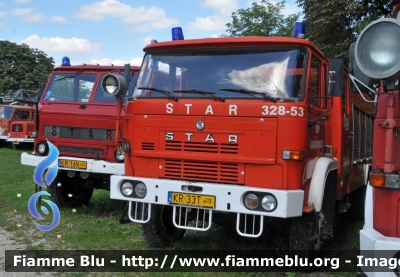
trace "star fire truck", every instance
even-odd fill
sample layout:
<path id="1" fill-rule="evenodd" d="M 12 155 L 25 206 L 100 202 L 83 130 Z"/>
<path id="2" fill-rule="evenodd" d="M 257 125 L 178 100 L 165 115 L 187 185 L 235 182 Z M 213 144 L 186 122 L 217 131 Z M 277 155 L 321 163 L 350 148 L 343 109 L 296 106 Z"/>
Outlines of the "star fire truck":
<path id="1" fill-rule="evenodd" d="M 400 162 L 399 144 L 400 130 L 400 105 L 399 88 L 400 66 L 400 0 L 391 0 L 392 10 L 392 18 L 380 19 L 371 23 L 362 31 L 354 45 L 354 50 L 350 52 L 350 57 L 354 66 L 354 77 L 366 86 L 359 86 L 366 88 L 372 79 L 381 81 L 377 93 L 377 115 L 374 126 L 374 134 L 372 168 L 370 175 L 365 204 L 365 224 L 360 233 L 360 244 L 361 254 L 372 261 L 369 265 L 362 263 L 362 270 L 369 276 L 400 276 Z M 389 266 L 388 261 L 393 261 Z"/>
<path id="2" fill-rule="evenodd" d="M 115 138 L 118 137 L 120 128 L 116 129 L 115 118 L 116 106 L 123 106 L 123 98 L 118 100 L 104 93 L 100 84 L 103 77 L 111 72 L 126 79 L 129 85 L 124 96 L 129 97 L 132 93 L 139 67 L 124 66 L 76 65 L 71 66 L 69 58 L 64 56 L 61 66 L 54 68 L 47 83 L 40 92 L 36 125 L 34 148 L 34 154 L 23 153 L 21 157 L 22 165 L 36 166 L 47 157 L 49 149 L 47 140 L 58 148 L 60 154 L 57 160 L 59 171 L 53 185 L 48 186 L 51 200 L 58 205 L 63 206 L 71 205 L 76 206 L 88 203 L 92 195 L 94 188 L 109 190 L 109 177 L 113 174 L 124 174 L 124 154 L 121 150 L 116 148 Z"/>
<path id="3" fill-rule="evenodd" d="M 320 249 L 323 243 L 333 237 L 335 211 L 346 212 L 352 204 L 352 193 L 365 187 L 371 160 L 373 116 L 365 112 L 365 104 L 358 95 L 350 93 L 349 74 L 341 59 L 327 60 L 315 45 L 295 32 L 294 38 L 274 37 L 230 37 L 184 40 L 181 28 L 175 28 L 172 41 L 152 43 L 144 48 L 145 54 L 132 99 L 127 102 L 124 118 L 124 136 L 120 139 L 125 154 L 125 175 L 111 176 L 110 198 L 128 201 L 127 213 L 131 221 L 140 223 L 143 237 L 150 247 L 167 247 L 182 238 L 186 230 L 207 231 L 213 223 L 235 228 L 238 234 L 245 237 L 260 237 L 266 225 L 272 226 L 273 219 L 290 219 L 290 249 L 312 252 Z M 111 74 L 104 77 L 104 90 L 111 95 L 123 94 L 121 79 Z M 367 106 L 373 114 L 373 105 Z"/>
<path id="4" fill-rule="evenodd" d="M 8 105 L 0 105 L 0 136 L 1 144 L 5 144 L 7 142 L 12 142 L 13 144 L 26 143 L 33 143 L 34 120 L 35 108 L 32 106 Z"/>

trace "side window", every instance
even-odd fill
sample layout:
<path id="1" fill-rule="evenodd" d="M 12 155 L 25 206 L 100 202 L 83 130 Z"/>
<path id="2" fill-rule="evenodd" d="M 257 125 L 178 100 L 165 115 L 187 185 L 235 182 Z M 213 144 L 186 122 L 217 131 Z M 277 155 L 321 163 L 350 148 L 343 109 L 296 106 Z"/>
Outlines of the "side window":
<path id="1" fill-rule="evenodd" d="M 14 119 L 21 120 L 28 120 L 29 118 L 29 111 L 16 111 L 14 114 Z"/>
<path id="2" fill-rule="evenodd" d="M 312 57 L 311 62 L 309 74 L 308 89 L 307 88 L 308 94 L 307 98 L 309 103 L 314 103 L 314 105 L 316 105 L 320 106 L 321 100 L 321 98 L 313 98 L 316 96 L 321 96 L 320 87 L 320 80 L 321 66 L 321 62 L 317 59 L 314 57 Z"/>

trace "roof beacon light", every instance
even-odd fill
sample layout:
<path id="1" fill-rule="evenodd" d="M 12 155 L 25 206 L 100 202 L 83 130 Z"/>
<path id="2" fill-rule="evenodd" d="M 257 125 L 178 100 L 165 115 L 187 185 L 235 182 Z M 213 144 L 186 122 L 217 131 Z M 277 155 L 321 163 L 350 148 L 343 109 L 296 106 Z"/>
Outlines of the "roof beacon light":
<path id="1" fill-rule="evenodd" d="M 183 32 L 181 27 L 176 27 L 172 28 L 172 40 L 184 40 Z"/>
<path id="2" fill-rule="evenodd" d="M 71 66 L 70 61 L 70 59 L 69 58 L 65 56 L 64 58 L 63 56 L 62 62 L 62 66 Z"/>
<path id="3" fill-rule="evenodd" d="M 295 22 L 295 24 L 293 30 L 292 37 L 297 38 L 305 38 L 306 30 L 306 26 L 304 22 Z"/>

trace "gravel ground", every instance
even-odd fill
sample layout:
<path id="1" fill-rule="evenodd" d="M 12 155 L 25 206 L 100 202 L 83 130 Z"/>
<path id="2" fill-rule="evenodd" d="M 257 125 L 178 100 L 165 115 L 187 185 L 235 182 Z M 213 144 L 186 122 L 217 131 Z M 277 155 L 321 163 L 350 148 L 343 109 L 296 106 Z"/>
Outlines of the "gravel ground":
<path id="1" fill-rule="evenodd" d="M 28 277 L 45 277 L 56 276 L 52 273 L 48 272 L 5 272 L 5 250 L 24 250 L 26 247 L 26 245 L 19 243 L 14 240 L 12 240 L 12 233 L 8 232 L 3 229 L 0 229 L 0 276 L 13 277 L 21 277 L 19 276 Z"/>

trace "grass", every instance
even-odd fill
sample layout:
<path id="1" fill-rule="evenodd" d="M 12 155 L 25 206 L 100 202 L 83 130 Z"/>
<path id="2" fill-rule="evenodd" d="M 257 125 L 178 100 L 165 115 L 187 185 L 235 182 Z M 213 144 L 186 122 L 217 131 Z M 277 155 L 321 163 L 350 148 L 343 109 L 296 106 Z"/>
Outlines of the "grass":
<path id="1" fill-rule="evenodd" d="M 60 208 L 61 220 L 56 228 L 48 232 L 39 231 L 33 223 L 34 219 L 28 211 L 27 204 L 30 197 L 34 194 L 33 167 L 20 165 L 20 154 L 25 151 L 6 148 L 0 148 L 0 227 L 12 233 L 15 241 L 27 244 L 27 250 L 150 250 L 141 237 L 139 224 L 119 224 L 119 217 L 126 203 L 109 199 L 109 192 L 96 189 L 88 206 L 77 208 L 75 213 L 71 208 Z M 287 242 L 286 235 L 272 231 L 260 239 L 252 239 L 240 238 L 231 234 L 221 227 L 213 226 L 212 231 L 206 232 L 199 232 L 187 231 L 184 238 L 168 250 L 190 250 L 190 251 L 215 249 L 219 250 L 263 248 L 276 249 L 284 249 Z M 359 240 L 358 233 L 362 226 L 362 221 L 356 221 L 345 218 L 342 226 L 351 226 L 351 229 L 343 229 L 331 244 L 326 245 L 330 250 L 359 250 Z M 298 272 L 274 273 L 181 273 L 142 273 L 142 276 L 256 276 L 308 276 Z M 128 276 L 129 273 L 100 273 L 91 275 L 100 276 Z M 353 276 L 355 273 L 336 273 L 317 276 Z M 70 273 L 62 276 L 87 276 L 82 273 Z M 52 218 L 51 213 L 47 219 L 45 214 L 45 222 L 50 222 Z"/>

